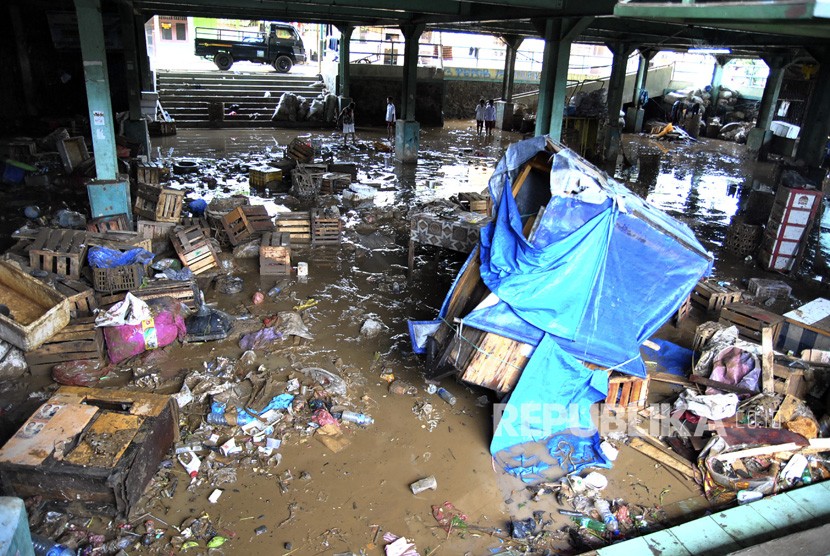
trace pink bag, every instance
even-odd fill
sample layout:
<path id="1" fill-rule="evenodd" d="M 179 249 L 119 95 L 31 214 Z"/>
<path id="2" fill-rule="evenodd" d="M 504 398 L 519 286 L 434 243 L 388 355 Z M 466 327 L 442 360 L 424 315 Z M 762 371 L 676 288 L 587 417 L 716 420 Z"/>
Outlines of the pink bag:
<path id="1" fill-rule="evenodd" d="M 161 298 L 148 303 L 152 310 L 153 318 L 143 321 L 136 325 L 125 325 L 103 328 L 108 355 L 111 362 L 115 364 L 128 358 L 142 353 L 147 350 L 165 346 L 186 335 L 186 327 L 181 314 L 179 302 L 169 298 Z"/>

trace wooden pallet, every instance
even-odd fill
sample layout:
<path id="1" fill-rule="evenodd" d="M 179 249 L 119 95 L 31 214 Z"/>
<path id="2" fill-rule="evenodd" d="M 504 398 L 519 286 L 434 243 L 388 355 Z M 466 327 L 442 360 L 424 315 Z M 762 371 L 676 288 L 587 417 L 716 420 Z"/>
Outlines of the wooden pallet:
<path id="1" fill-rule="evenodd" d="M 102 329 L 95 327 L 95 317 L 90 316 L 72 319 L 68 325 L 58 332 L 48 341 L 38 348 L 24 354 L 32 376 L 47 376 L 55 365 L 69 361 L 78 361 L 82 360 L 99 361 L 104 361 L 104 345 Z"/>
<path id="2" fill-rule="evenodd" d="M 469 192 L 459 193 L 459 199 L 462 203 L 462 207 L 471 212 L 475 212 L 483 214 L 488 214 L 489 197 L 478 193 Z M 464 204 L 468 205 L 465 208 Z"/>
<path id="3" fill-rule="evenodd" d="M 265 276 L 278 275 L 287 275 L 291 273 L 291 253 L 290 234 L 286 233 L 272 232 L 266 232 L 262 238 L 259 252 L 260 258 L 260 274 Z"/>
<path id="4" fill-rule="evenodd" d="M 309 212 L 301 211 L 303 212 L 284 212 L 277 215 L 275 222 L 275 231 L 289 234 L 291 244 L 304 244 L 311 243 L 312 239 L 311 221 Z"/>
<path id="5" fill-rule="evenodd" d="M 727 304 L 740 302 L 742 295 L 742 289 L 731 285 L 721 286 L 716 281 L 706 279 L 698 282 L 691 294 L 691 301 L 702 308 L 705 311 L 712 313 L 718 312 Z"/>
<path id="6" fill-rule="evenodd" d="M 29 251 L 29 263 L 32 268 L 49 272 L 62 276 L 67 276 L 75 280 L 79 280 L 81 270 L 85 263 L 88 246 L 86 233 L 81 231 L 50 229 L 46 228 L 39 231 Z"/>
<path id="7" fill-rule="evenodd" d="M 274 228 L 273 222 L 265 207 L 261 205 L 252 205 L 238 207 L 227 214 L 222 219 L 222 225 L 226 233 L 230 243 L 235 246 L 248 240 L 259 234 L 273 230 Z"/>
<path id="8" fill-rule="evenodd" d="M 283 180 L 282 170 L 268 166 L 261 166 L 259 167 L 253 167 L 249 168 L 249 183 L 251 187 L 264 187 L 269 183 Z"/>
<path id="9" fill-rule="evenodd" d="M 159 187 L 162 172 L 164 167 L 160 162 L 136 162 L 135 166 L 136 170 L 136 183 Z"/>
<path id="10" fill-rule="evenodd" d="M 614 412 L 621 411 L 625 411 L 631 408 L 641 409 L 645 408 L 648 393 L 649 379 L 611 373 L 609 377 L 608 388 L 608 393 L 605 402 L 605 408 Z"/>
<path id="11" fill-rule="evenodd" d="M 515 387 L 532 351 L 532 346 L 492 333 L 487 333 L 466 327 L 463 332 L 466 339 L 459 340 L 456 345 L 457 355 L 450 357 L 457 369 L 462 370 L 461 381 L 478 385 L 502 393 L 508 393 Z M 478 349 L 469 349 L 474 344 Z"/>
<path id="12" fill-rule="evenodd" d="M 99 292 L 110 293 L 129 291 L 138 289 L 147 274 L 147 266 L 140 264 L 133 264 L 111 268 L 93 268 L 93 281 L 94 289 Z"/>
<path id="13" fill-rule="evenodd" d="M 308 162 L 313 158 L 314 152 L 313 147 L 304 141 L 298 138 L 294 138 L 290 143 L 287 150 L 287 157 L 291 158 L 299 162 Z"/>
<path id="14" fill-rule="evenodd" d="M 189 267 L 193 273 L 197 275 L 219 266 L 218 259 L 209 239 L 205 238 L 203 231 L 197 226 L 176 228 L 171 235 L 173 246 L 183 265 Z"/>
<path id="15" fill-rule="evenodd" d="M 195 308 L 195 292 L 196 280 L 178 281 L 163 279 L 150 281 L 142 285 L 137 289 L 131 290 L 131 294 L 145 301 L 148 301 L 164 297 L 169 297 L 177 300 L 191 308 Z M 99 304 L 103 307 L 107 307 L 123 300 L 124 294 L 98 294 L 97 299 Z"/>
<path id="16" fill-rule="evenodd" d="M 327 216 L 323 209 L 316 208 L 311 210 L 312 243 L 315 245 L 328 245 L 339 244 L 341 240 L 342 223 L 339 216 Z"/>
<path id="17" fill-rule="evenodd" d="M 105 233 L 109 231 L 129 231 L 130 228 L 126 213 L 116 215 L 99 217 L 92 220 L 87 224 L 87 231 L 99 233 Z"/>
<path id="18" fill-rule="evenodd" d="M 352 175 L 345 173 L 329 172 L 320 175 L 320 194 L 334 194 L 339 193 L 348 188 L 352 182 Z"/>
<path id="19" fill-rule="evenodd" d="M 771 327 L 773 331 L 773 346 L 777 343 L 784 320 L 783 316 L 743 303 L 734 303 L 724 306 L 721 311 L 719 322 L 728 326 L 734 325 L 738 327 L 740 337 L 747 340 L 760 343 L 762 327 Z"/>
<path id="20" fill-rule="evenodd" d="M 134 209 L 135 214 L 143 218 L 159 222 L 168 222 L 179 223 L 183 206 L 185 191 L 166 188 L 160 188 L 142 184 L 138 184 Z"/>

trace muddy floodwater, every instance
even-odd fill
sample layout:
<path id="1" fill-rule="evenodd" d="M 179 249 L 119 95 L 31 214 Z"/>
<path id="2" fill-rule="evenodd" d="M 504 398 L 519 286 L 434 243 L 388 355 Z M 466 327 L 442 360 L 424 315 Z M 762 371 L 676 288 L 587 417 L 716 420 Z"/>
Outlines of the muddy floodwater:
<path id="1" fill-rule="evenodd" d="M 255 361 L 283 380 L 300 368 L 319 367 L 339 373 L 349 383 L 348 405 L 375 418 L 369 427 L 345 426 L 349 447 L 335 454 L 311 436 L 292 431 L 282 438 L 280 465 L 269 467 L 249 458 L 227 460 L 237 469 L 237 482 L 222 485 L 223 494 L 215 505 L 207 500 L 215 488 L 208 483 L 188 491 L 185 470 L 176 464 L 172 470 L 179 482 L 171 497 L 160 496 L 144 501 L 145 509 L 171 537 L 184 520 L 207 513 L 216 529 L 231 540 L 212 553 L 258 555 L 383 554 L 383 532 L 414 539 L 421 554 L 495 554 L 509 535 L 509 522 L 542 511 L 556 551 L 576 552 L 563 528 L 573 523 L 559 513 L 554 494 L 533 499 L 526 485 L 495 466 L 490 454 L 494 393 L 445 379 L 440 383 L 459 399 L 453 407 L 425 389 L 423 358 L 412 353 L 406 320 L 433 320 L 465 257 L 462 253 L 418 247 L 413 276 L 407 277 L 408 215 L 411 208 L 466 192 L 483 192 L 492 169 L 508 144 L 522 139 L 518 134 L 498 133 L 494 139 L 478 138 L 468 122 L 451 122 L 443 129 L 422 129 L 419 164 L 401 165 L 374 144 L 385 136 L 385 130 L 357 129 L 358 146 L 342 147 L 342 137 L 334 131 L 258 130 L 179 130 L 178 135 L 153 141 L 162 158 L 198 160 L 202 173 L 176 178 L 176 187 L 187 188 L 191 199 L 244 194 L 268 205 L 271 212 L 289 209 L 277 191 L 250 190 L 242 165 L 278 158 L 293 137 L 308 135 L 337 161 L 358 163 L 358 182 L 382 181 L 385 185 L 373 201 L 341 208 L 345 223 L 343 244 L 338 248 L 297 248 L 292 259 L 309 263 L 309 278 L 299 282 L 293 274 L 278 295 L 256 306 L 250 301 L 254 292 L 269 290 L 277 280 L 259 277 L 257 259 L 233 259 L 227 251 L 222 256 L 245 281 L 242 293 L 221 295 L 212 284 L 202 283 L 207 302 L 234 316 L 241 327 L 314 299 L 318 303 L 303 312 L 313 340 L 298 344 L 287 342 Z M 752 162 L 743 145 L 705 139 L 695 145 L 660 143 L 646 137 L 625 135 L 624 148 L 628 164 L 617 173 L 635 193 L 691 226 L 707 249 L 715 253 L 714 276 L 737 283 L 747 276 L 768 276 L 754 265 L 723 251 L 726 228 L 753 180 L 771 180 L 772 164 Z M 653 527 L 699 513 L 708 507 L 698 486 L 616 441 L 620 454 L 612 469 L 602 471 L 610 483 L 603 496 L 626 501 Z M 237 359 L 243 352 L 233 341 L 219 341 L 173 347 L 152 362 L 157 392 L 177 392 L 184 374 L 222 357 Z M 447 534 L 433 518 L 432 507 L 451 502 L 475 526 Z M 381 375 L 385 370 L 417 387 L 417 395 L 392 395 Z M 794 295 L 810 299 L 822 286 L 815 281 L 794 282 Z M 693 330 L 665 326 L 663 337 L 689 344 Z M 383 332 L 373 339 L 360 336 L 361 325 L 369 318 L 382 322 Z M 409 484 L 432 474 L 438 487 L 413 496 Z M 204 418 L 204 405 L 183 408 L 182 423 Z M 8 387 L 3 399 L 12 399 L 39 384 Z M 8 191 L 3 196 L 17 212 L 32 201 L 13 198 Z M 823 227 L 817 227 L 812 253 L 822 254 Z M 23 216 L 11 216 L 2 222 L 6 232 L 23 223 Z M 143 553 L 170 553 L 162 538 Z M 134 366 L 124 365 L 116 382 L 126 383 Z M 824 267 L 813 263 L 808 278 L 822 278 Z M 46 209 L 55 202 L 43 197 L 33 199 Z M 70 205 L 83 203 L 83 197 L 66 197 Z"/>

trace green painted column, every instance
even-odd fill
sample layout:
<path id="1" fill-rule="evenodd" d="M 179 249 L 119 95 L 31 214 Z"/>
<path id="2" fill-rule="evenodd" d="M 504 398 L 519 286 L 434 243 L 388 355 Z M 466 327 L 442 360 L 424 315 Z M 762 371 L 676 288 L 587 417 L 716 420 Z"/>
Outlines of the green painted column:
<path id="1" fill-rule="evenodd" d="M 783 56 L 767 56 L 763 58 L 769 69 L 769 74 L 764 89 L 759 107 L 759 112 L 755 128 L 769 130 L 777 104 L 788 60 Z"/>
<path id="2" fill-rule="evenodd" d="M 405 39 L 402 89 L 401 112 L 402 119 L 415 121 L 415 116 L 417 75 L 418 51 L 418 45 L 420 37 L 425 27 L 421 24 L 417 25 L 402 25 L 401 29 Z"/>
<path id="3" fill-rule="evenodd" d="M 658 52 L 650 49 L 639 49 L 639 60 L 637 72 L 634 89 L 632 97 L 632 101 L 635 105 L 638 101 L 640 92 L 647 84 L 648 71 L 650 62 Z"/>
<path id="4" fill-rule="evenodd" d="M 516 56 L 517 51 L 523 41 L 523 37 L 515 35 L 505 35 L 501 37 L 506 46 L 504 72 L 502 84 L 502 89 L 501 98 L 508 103 L 512 103 L 514 88 L 514 79 Z"/>
<path id="5" fill-rule="evenodd" d="M 84 70 L 87 96 L 97 177 L 100 180 L 115 180 L 117 176 L 117 158 L 113 117 L 108 79 L 106 53 L 100 4 L 100 0 L 75 0 Z"/>
<path id="6" fill-rule="evenodd" d="M 545 42 L 545 49 L 543 57 L 542 79 L 540 83 L 539 106 L 537 112 L 536 135 L 548 134 L 554 140 L 560 140 L 561 135 L 571 44 L 593 21 L 592 16 L 582 18 L 560 18 L 544 20 L 544 27 L 540 25 Z"/>
<path id="7" fill-rule="evenodd" d="M 621 139 L 622 128 L 619 122 L 623 101 L 623 96 L 628 58 L 633 50 L 632 44 L 621 42 L 607 43 L 608 48 L 612 53 L 612 68 L 608 86 L 607 105 L 608 119 L 603 148 L 605 160 L 615 162 L 619 152 Z"/>
<path id="8" fill-rule="evenodd" d="M 830 50 L 824 48 L 820 50 L 816 48 L 810 51 L 820 64 L 816 85 L 812 93 L 804 118 L 804 124 L 801 129 L 800 138 L 796 159 L 803 162 L 810 167 L 819 167 L 823 161 L 825 155 L 827 139 L 830 134 L 830 102 L 826 102 L 830 95 Z"/>
<path id="9" fill-rule="evenodd" d="M 350 45 L 351 37 L 355 27 L 347 24 L 343 24 L 338 26 L 341 36 L 339 43 L 339 63 L 338 67 L 339 87 L 339 94 L 342 99 L 346 100 L 350 100 Z"/>

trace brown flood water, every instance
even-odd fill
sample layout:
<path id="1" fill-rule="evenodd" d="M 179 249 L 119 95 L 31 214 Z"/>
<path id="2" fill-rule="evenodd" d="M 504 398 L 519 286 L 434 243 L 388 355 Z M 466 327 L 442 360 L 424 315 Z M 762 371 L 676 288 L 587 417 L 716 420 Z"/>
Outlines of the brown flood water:
<path id="1" fill-rule="evenodd" d="M 396 190 L 346 214 L 345 241 L 335 259 L 326 250 L 295 250 L 294 261 L 309 262 L 309 279 L 302 283 L 293 278 L 277 298 L 253 307 L 250 296 L 259 288 L 266 292 L 275 280 L 259 279 L 255 259 L 234 260 L 246 285 L 242 293 L 228 296 L 205 286 L 206 300 L 237 317 L 248 312 L 255 318 L 286 310 L 311 297 L 319 303 L 303 314 L 315 340 L 296 346 L 289 343 L 256 360 L 283 381 L 292 369 L 316 366 L 341 373 L 350 383 L 349 398 L 354 409 L 370 414 L 376 422 L 368 428 L 345 427 L 350 446 L 340 453 L 332 453 L 314 438 L 292 432 L 283 439 L 281 465 L 265 469 L 243 458 L 238 465 L 238 482 L 221 486 L 224 492 L 217 504 L 209 504 L 210 484 L 187 492 L 185 471 L 174 465 L 180 483 L 173 497 L 148 500 L 147 511 L 174 527 L 207 511 L 216 528 L 235 537 L 214 553 L 258 555 L 359 553 L 383 555 L 382 531 L 372 548 L 375 527 L 415 540 L 421 554 L 489 554 L 503 543 L 496 537 L 474 530 L 447 535 L 431 516 L 431 506 L 449 501 L 469 516 L 469 523 L 509 534 L 508 522 L 543 511 L 553 533 L 572 523 L 556 512 L 560 507 L 549 493 L 535 503 L 524 484 L 495 467 L 488 450 L 492 431 L 492 395 L 446 378 L 442 384 L 459 399 L 454 408 L 424 390 L 424 360 L 412 354 L 405 321 L 433 319 L 465 256 L 419 248 L 413 280 L 406 278 L 407 210 L 412 206 L 465 191 L 482 191 L 496 161 L 509 143 L 521 139 L 518 134 L 502 133 L 492 140 L 476 138 L 466 122 L 451 122 L 442 130 L 422 130 L 420 164 L 405 167 L 371 147 L 371 142 L 384 136 L 384 130 L 358 130 L 361 149 L 340 149 L 340 135 L 331 131 L 309 133 L 333 150 L 337 161 L 358 162 L 361 180 L 390 179 Z M 768 176 L 771 167 L 750 162 L 742 145 L 705 140 L 695 146 L 659 145 L 646 138 L 625 136 L 625 149 L 630 160 L 640 159 L 639 177 L 628 185 L 651 202 L 692 225 L 706 247 L 716 252 L 715 276 L 728 281 L 761 274 L 755 267 L 720 252 L 729 218 L 736 212 L 741 191 L 751 184 L 751 176 Z M 157 141 L 161 154 L 203 159 L 205 174 L 218 178 L 217 190 L 206 189 L 201 178 L 179 181 L 205 197 L 235 192 L 248 193 L 246 173 L 234 167 L 237 162 L 267 161 L 300 132 L 263 130 L 180 130 L 178 135 Z M 675 519 L 708 507 L 697 486 L 616 441 L 621 454 L 612 469 L 602 471 L 610 483 L 603 495 L 645 508 L 647 522 Z M 166 392 L 176 391 L 185 373 L 221 356 L 238 358 L 243 351 L 232 341 L 176 346 L 158 364 Z M 419 389 L 417 396 L 393 396 L 380 376 L 384 367 Z M 369 317 L 382 321 L 386 330 L 373 340 L 360 337 L 360 325 Z M 429 400 L 437 418 L 434 428 L 413 414 L 413 405 Z M 414 496 L 408 484 L 430 475 L 436 476 L 438 489 Z M 679 330 L 664 326 L 664 338 L 690 344 L 692 323 Z M 551 548 L 572 552 L 566 533 L 555 533 Z M 278 479 L 289 469 L 293 478 L 282 491 Z M 162 540 L 142 553 L 165 553 Z M 652 397 L 656 400 L 670 392 L 655 387 Z M 250 192 L 268 201 L 271 192 Z M 490 399 L 481 407 L 476 400 L 484 394 Z M 263 524 L 269 529 L 262 535 L 253 531 Z M 192 405 L 181 412 L 188 420 Z"/>

